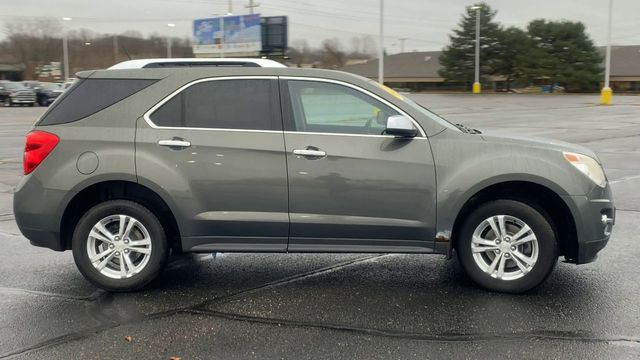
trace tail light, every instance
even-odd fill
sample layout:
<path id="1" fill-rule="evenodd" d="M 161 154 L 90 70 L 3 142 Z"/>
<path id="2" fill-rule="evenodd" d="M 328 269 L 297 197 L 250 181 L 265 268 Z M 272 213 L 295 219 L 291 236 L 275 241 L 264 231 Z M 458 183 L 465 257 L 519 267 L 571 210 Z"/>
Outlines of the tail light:
<path id="1" fill-rule="evenodd" d="M 32 131 L 27 134 L 23 161 L 24 173 L 26 175 L 34 171 L 39 164 L 52 152 L 59 142 L 58 136 L 44 131 Z"/>

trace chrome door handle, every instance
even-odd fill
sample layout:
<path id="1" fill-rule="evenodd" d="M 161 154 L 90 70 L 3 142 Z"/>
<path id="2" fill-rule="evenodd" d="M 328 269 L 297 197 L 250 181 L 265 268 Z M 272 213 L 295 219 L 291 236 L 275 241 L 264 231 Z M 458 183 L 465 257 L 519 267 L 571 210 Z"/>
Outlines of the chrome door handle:
<path id="1" fill-rule="evenodd" d="M 160 140 L 158 141 L 158 145 L 162 146 L 175 147 L 190 147 L 191 143 L 188 141 L 181 139 L 171 139 L 167 140 Z"/>
<path id="2" fill-rule="evenodd" d="M 326 156 L 326 152 L 321 150 L 301 149 L 295 149 L 297 150 L 293 150 L 293 154 L 300 156 L 309 157 L 324 157 Z"/>

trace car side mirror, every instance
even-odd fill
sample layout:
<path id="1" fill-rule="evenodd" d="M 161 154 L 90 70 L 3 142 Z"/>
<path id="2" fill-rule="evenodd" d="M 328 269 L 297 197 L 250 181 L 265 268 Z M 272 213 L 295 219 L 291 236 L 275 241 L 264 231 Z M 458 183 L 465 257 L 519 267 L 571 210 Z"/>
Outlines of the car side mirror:
<path id="1" fill-rule="evenodd" d="M 392 135 L 400 137 L 416 137 L 418 130 L 414 125 L 411 119 L 405 116 L 401 115 L 394 115 L 387 118 L 386 127 L 384 133 L 388 135 Z"/>

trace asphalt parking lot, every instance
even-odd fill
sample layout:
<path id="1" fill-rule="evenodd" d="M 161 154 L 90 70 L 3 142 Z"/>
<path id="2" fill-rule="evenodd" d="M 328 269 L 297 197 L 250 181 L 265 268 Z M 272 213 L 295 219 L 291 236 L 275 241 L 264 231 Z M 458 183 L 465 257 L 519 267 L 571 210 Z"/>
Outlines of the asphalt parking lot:
<path id="1" fill-rule="evenodd" d="M 12 190 L 21 177 L 23 136 L 45 108 L 0 108 L 0 337 L 0 358 L 40 359 L 65 358 L 155 359 L 230 358 L 346 358 L 445 359 L 544 358 L 617 359 L 640 358 L 640 96 L 616 96 L 614 106 L 597 106 L 598 95 L 455 95 L 419 94 L 411 97 L 451 120 L 486 130 L 541 136 L 579 143 L 595 150 L 603 162 L 613 189 L 618 212 L 612 239 L 595 263 L 578 266 L 560 263 L 545 285 L 523 295 L 497 294 L 478 289 L 466 278 L 456 260 L 448 261 L 443 256 L 382 254 L 328 255 L 260 254 L 225 254 L 176 257 L 160 280 L 147 290 L 128 294 L 109 294 L 90 286 L 76 269 L 70 252 L 59 253 L 31 246 L 18 232 L 12 213 Z"/>

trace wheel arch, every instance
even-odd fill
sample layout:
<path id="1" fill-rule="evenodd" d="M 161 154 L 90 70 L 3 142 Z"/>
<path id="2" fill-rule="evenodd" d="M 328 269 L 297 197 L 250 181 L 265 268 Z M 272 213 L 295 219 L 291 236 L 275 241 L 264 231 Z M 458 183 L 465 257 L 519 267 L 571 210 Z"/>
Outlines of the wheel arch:
<path id="1" fill-rule="evenodd" d="M 71 249 L 71 242 L 75 226 L 84 213 L 90 208 L 103 201 L 120 199 L 134 201 L 148 208 L 160 221 L 163 225 L 171 248 L 181 251 L 180 228 L 170 205 L 155 191 L 136 182 L 124 180 L 105 180 L 88 185 L 76 193 L 66 205 L 60 223 L 60 236 L 65 249 Z"/>
<path id="2" fill-rule="evenodd" d="M 571 208 L 563 199 L 556 186 L 532 181 L 516 180 L 510 180 L 493 183 L 473 192 L 459 208 L 452 227 L 448 252 L 450 256 L 452 251 L 457 245 L 457 234 L 465 218 L 480 205 L 492 200 L 505 199 L 520 201 L 533 207 L 544 215 L 554 228 L 559 248 L 559 254 L 569 258 L 577 257 L 578 241 L 577 225 Z"/>

